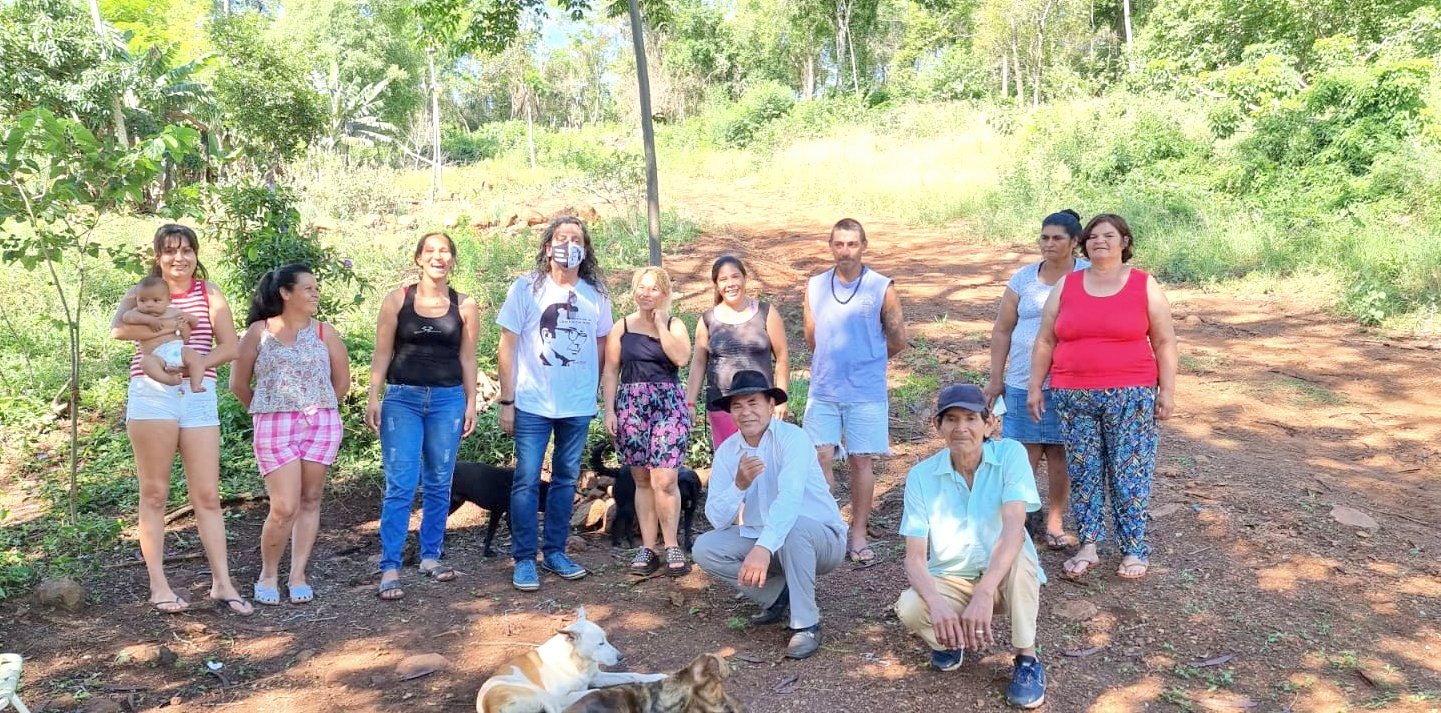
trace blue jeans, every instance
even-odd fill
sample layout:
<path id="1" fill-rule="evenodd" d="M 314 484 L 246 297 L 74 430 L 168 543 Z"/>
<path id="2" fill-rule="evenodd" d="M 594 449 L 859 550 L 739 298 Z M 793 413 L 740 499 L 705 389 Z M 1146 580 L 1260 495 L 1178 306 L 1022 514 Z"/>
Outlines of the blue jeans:
<path id="1" fill-rule="evenodd" d="M 380 438 L 386 485 L 379 526 L 382 551 L 380 570 L 399 570 L 417 484 L 422 491 L 422 517 L 419 532 L 420 555 L 422 559 L 437 559 L 441 556 L 454 467 L 463 426 L 466 402 L 464 387 L 427 387 L 392 384 L 387 386 L 380 413 Z"/>
<path id="2" fill-rule="evenodd" d="M 537 552 L 538 531 L 539 487 L 542 461 L 553 430 L 555 437 L 550 483 L 546 501 L 543 551 L 545 555 L 564 553 L 570 529 L 574 492 L 589 426 L 593 415 L 553 419 L 516 409 L 514 427 L 516 470 L 511 497 L 512 554 L 516 561 L 534 560 Z"/>

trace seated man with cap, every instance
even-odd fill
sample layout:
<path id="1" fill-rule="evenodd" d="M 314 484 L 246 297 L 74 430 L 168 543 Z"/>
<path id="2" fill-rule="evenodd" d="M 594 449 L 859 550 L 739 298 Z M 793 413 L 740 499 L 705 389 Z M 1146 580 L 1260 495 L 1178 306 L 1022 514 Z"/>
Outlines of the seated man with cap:
<path id="1" fill-rule="evenodd" d="M 711 402 L 710 410 L 729 412 L 739 430 L 716 448 L 704 512 L 716 529 L 698 536 L 693 547 L 694 562 L 709 575 L 728 581 L 763 609 L 749 619 L 753 625 L 787 622 L 792 632 L 786 653 L 789 658 L 806 658 L 820 648 L 820 617 L 814 593 L 817 576 L 835 569 L 844 559 L 847 528 L 821 470 L 814 445 L 801 427 L 773 418 L 773 407 L 787 400 L 785 391 L 772 387 L 766 375 L 756 370 L 737 371 L 721 397 Z"/>
<path id="2" fill-rule="evenodd" d="M 967 384 L 947 386 L 939 394 L 935 419 L 945 449 L 914 466 L 907 475 L 900 534 L 906 538 L 905 569 L 911 588 L 902 593 L 895 606 L 901 622 L 931 648 L 931 665 L 944 672 L 960 668 L 966 649 L 976 655 L 994 643 L 993 614 L 1008 614 L 1015 657 L 1007 698 L 1012 706 L 1034 708 L 1044 701 L 1045 676 L 1035 648 L 1040 586 L 1045 580 L 1034 546 L 1025 530 L 1026 513 L 1041 508 L 1025 447 L 1013 440 L 987 440 L 989 409 L 980 388 Z"/>

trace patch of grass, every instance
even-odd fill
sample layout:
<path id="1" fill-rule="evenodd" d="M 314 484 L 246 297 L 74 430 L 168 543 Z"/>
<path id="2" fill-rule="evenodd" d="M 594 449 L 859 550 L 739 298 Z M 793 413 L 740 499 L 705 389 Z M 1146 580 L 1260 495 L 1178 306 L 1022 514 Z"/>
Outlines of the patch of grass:
<path id="1" fill-rule="evenodd" d="M 1347 402 L 1344 396 L 1317 384 L 1287 376 L 1256 384 L 1251 387 L 1252 392 L 1263 401 L 1282 401 L 1296 408 L 1311 408 L 1325 406 L 1339 406 Z"/>

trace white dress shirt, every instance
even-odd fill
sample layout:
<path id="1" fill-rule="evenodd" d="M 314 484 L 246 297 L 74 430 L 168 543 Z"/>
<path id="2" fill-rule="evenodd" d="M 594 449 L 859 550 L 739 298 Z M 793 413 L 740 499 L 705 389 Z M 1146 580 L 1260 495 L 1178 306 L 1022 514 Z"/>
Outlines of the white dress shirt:
<path id="1" fill-rule="evenodd" d="M 773 418 L 756 447 L 751 447 L 740 433 L 733 434 L 716 449 L 706 503 L 706 515 L 714 527 L 721 529 L 739 523 L 742 536 L 757 539 L 756 544 L 774 553 L 785 541 L 798 516 L 804 515 L 845 532 L 846 526 L 820 467 L 815 446 L 801 427 Z M 742 454 L 760 458 L 765 463 L 765 470 L 744 490 L 736 487 L 736 476 Z"/>

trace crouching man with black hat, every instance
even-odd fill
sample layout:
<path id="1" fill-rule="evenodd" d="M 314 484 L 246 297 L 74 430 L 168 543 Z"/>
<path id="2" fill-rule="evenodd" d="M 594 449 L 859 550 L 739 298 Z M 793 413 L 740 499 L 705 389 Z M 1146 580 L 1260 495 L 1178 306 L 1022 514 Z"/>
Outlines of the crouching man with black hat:
<path id="1" fill-rule="evenodd" d="M 692 558 L 708 575 L 728 581 L 763 608 L 749 620 L 756 626 L 786 622 L 793 633 L 785 655 L 804 659 L 820 649 L 820 617 L 815 594 L 816 578 L 836 568 L 844 559 L 847 527 L 831 494 L 810 437 L 798 426 L 773 418 L 774 406 L 785 402 L 788 396 L 758 371 L 738 371 L 721 397 L 710 403 L 710 410 L 729 412 L 739 430 L 716 448 L 705 513 L 715 528 L 695 540 Z"/>

